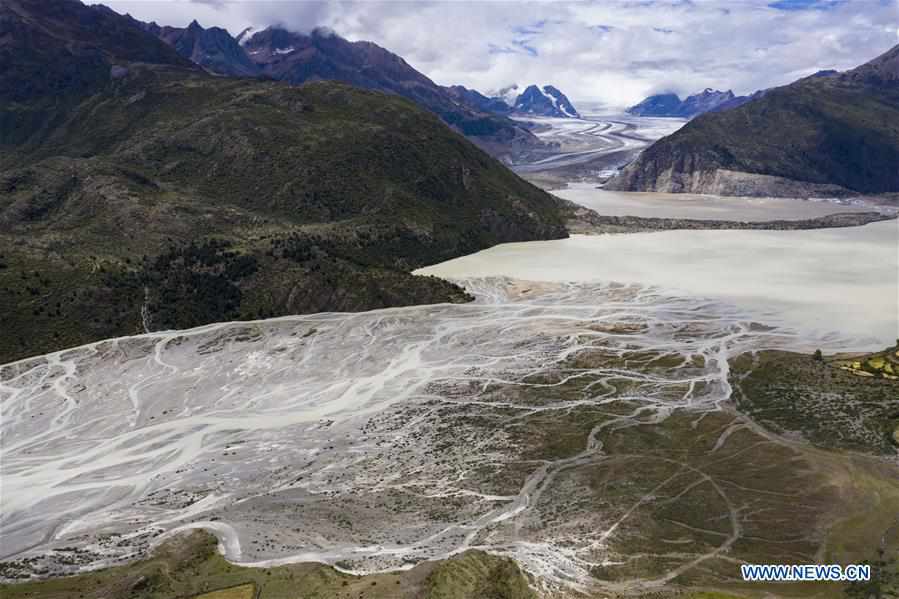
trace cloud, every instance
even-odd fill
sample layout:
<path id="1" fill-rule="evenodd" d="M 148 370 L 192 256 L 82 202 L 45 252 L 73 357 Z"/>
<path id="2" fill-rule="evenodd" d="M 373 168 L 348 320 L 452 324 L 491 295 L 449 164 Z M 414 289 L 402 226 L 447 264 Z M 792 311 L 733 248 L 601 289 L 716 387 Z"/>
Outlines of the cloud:
<path id="1" fill-rule="evenodd" d="M 828 10 L 841 4 L 846 0 L 778 0 L 767 5 L 773 8 L 783 10 Z"/>
<path id="2" fill-rule="evenodd" d="M 263 27 L 274 23 L 305 32 L 322 25 L 351 40 L 370 40 L 402 56 L 410 64 L 440 84 L 461 84 L 484 91 L 514 84 L 553 83 L 574 100 L 597 102 L 619 109 L 657 91 L 673 91 L 682 95 L 710 87 L 743 93 L 783 84 L 825 68 L 847 69 L 867 61 L 895 45 L 899 31 L 899 7 L 896 0 L 692 0 L 620 0 L 520 2 L 516 1 L 414 0 L 379 1 L 209 0 L 104 0 L 113 9 L 162 24 L 183 26 L 195 19 L 205 26 L 218 25 L 236 34 L 248 25 Z"/>

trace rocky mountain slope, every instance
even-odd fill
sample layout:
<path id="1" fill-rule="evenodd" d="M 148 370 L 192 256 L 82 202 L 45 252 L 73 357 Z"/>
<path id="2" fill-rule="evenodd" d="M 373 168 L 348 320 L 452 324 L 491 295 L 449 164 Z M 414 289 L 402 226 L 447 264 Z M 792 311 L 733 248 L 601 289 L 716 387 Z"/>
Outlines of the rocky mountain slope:
<path id="1" fill-rule="evenodd" d="M 467 88 L 460 85 L 455 85 L 444 88 L 459 101 L 475 107 L 479 110 L 485 112 L 503 115 L 509 115 L 512 111 L 512 107 L 502 97 L 489 97 L 482 94 L 476 90 Z"/>
<path id="2" fill-rule="evenodd" d="M 34 0 L 3 0 L 0 4 L 0 144 L 14 144 L 50 125 L 49 121 L 60 108 L 70 105 L 94 90 L 108 84 L 123 73 L 122 65 L 130 61 L 176 66 L 186 70 L 197 69 L 191 62 L 183 58 L 167 45 L 140 31 L 110 10 L 101 8 L 87 10 L 78 2 L 38 2 Z"/>
<path id="3" fill-rule="evenodd" d="M 501 242 L 564 237 L 560 202 L 522 180 L 430 114 L 402 97 L 321 81 L 297 87 L 278 82 L 211 76 L 123 17 L 70 0 L 9 0 L 2 5 L 6 35 L 0 36 L 1 81 L 0 134 L 0 362 L 107 337 L 234 319 L 251 319 L 291 313 L 356 310 L 414 303 L 467 300 L 462 289 L 435 278 L 411 276 L 409 270 Z M 25 61 L 14 57 L 26 48 Z"/>
<path id="4" fill-rule="evenodd" d="M 730 108 L 738 106 L 749 101 L 750 96 L 735 96 L 731 90 L 724 92 L 707 88 L 701 92 L 689 96 L 682 101 L 678 95 L 671 93 L 657 94 L 648 97 L 638 104 L 628 108 L 626 112 L 635 116 L 691 118 L 709 111 L 718 110 L 725 105 Z"/>
<path id="5" fill-rule="evenodd" d="M 763 96 L 730 110 L 701 115 L 673 134 L 660 140 L 647 149 L 607 185 L 610 189 L 750 195 L 797 196 L 870 194 L 899 191 L 899 49 L 898 45 L 879 57 L 853 70 L 839 74 L 813 75 L 783 87 L 768 90 Z"/>
<path id="6" fill-rule="evenodd" d="M 529 85 L 516 100 L 513 110 L 519 114 L 566 118 L 579 118 L 579 114 L 566 96 L 559 90 L 551 85 L 546 85 L 541 88 L 535 85 Z"/>
<path id="7" fill-rule="evenodd" d="M 235 38 L 230 35 L 227 30 L 218 27 L 204 28 L 195 20 L 186 28 L 181 28 L 166 26 L 161 27 L 154 22 L 148 23 L 137 22 L 141 27 L 169 44 L 181 55 L 211 72 L 231 76 L 259 76 L 263 71 L 251 60 Z"/>

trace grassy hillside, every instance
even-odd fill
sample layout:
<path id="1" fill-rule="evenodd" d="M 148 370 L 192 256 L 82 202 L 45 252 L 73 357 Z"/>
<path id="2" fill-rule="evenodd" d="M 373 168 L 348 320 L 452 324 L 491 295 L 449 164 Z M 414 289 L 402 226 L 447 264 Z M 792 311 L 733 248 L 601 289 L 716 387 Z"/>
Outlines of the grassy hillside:
<path id="1" fill-rule="evenodd" d="M 899 191 L 899 84 L 893 76 L 899 62 L 898 47 L 853 71 L 839 75 L 806 78 L 787 86 L 771 90 L 762 97 L 731 110 L 701 115 L 675 133 L 656 142 L 609 184 L 609 188 L 625 190 L 704 192 L 721 192 L 722 184 L 714 178 L 723 170 L 785 178 L 810 184 L 830 186 L 826 193 L 832 194 L 840 188 L 846 193 L 875 193 Z M 770 181 L 744 181 L 744 193 L 772 193 Z"/>
<path id="2" fill-rule="evenodd" d="M 169 599 L 175 597 L 206 599 L 334 599 L 349 597 L 369 599 L 536 599 L 536 594 L 529 588 L 526 577 L 512 560 L 477 551 L 469 551 L 441 562 L 425 562 L 407 571 L 357 576 L 342 573 L 324 564 L 305 563 L 267 568 L 248 568 L 228 563 L 216 550 L 216 540 L 209 534 L 199 531 L 172 538 L 160 546 L 152 557 L 126 565 L 77 576 L 11 585 L 0 585 L 0 596 L 11 599 L 29 597 L 47 599 Z"/>
<path id="3" fill-rule="evenodd" d="M 176 67 L 130 65 L 126 74 L 101 86 L 97 92 L 51 116 L 52 127 L 33 129 L 25 142 L 0 145 L 0 325 L 7 334 L 0 339 L 0 362 L 111 336 L 198 325 L 206 322 L 330 310 L 355 310 L 427 302 L 468 300 L 461 288 L 431 277 L 413 277 L 408 270 L 503 242 L 566 236 L 556 199 L 525 182 L 409 100 L 324 81 L 295 88 L 281 83 L 217 78 Z M 15 115 L 0 127 L 18 125 Z"/>

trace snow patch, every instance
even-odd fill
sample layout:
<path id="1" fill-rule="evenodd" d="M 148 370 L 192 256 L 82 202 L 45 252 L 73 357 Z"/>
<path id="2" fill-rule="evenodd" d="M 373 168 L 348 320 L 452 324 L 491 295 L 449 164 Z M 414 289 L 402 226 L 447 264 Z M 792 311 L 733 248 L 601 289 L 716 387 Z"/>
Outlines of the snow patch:
<path id="1" fill-rule="evenodd" d="M 519 96 L 519 86 L 516 84 L 512 84 L 493 93 L 491 96 L 501 98 L 510 106 L 514 106 Z"/>
<path id="2" fill-rule="evenodd" d="M 244 29 L 236 38 L 236 40 L 240 46 L 245 46 L 249 40 L 253 35 L 259 31 L 257 28 L 251 26 Z"/>
<path id="3" fill-rule="evenodd" d="M 543 86 L 543 88 L 537 87 L 541 94 L 552 102 L 554 108 L 565 116 L 573 118 L 577 116 L 568 110 L 567 103 L 562 102 L 561 98 L 546 90 L 551 86 Z"/>
<path id="4" fill-rule="evenodd" d="M 558 98 L 547 92 L 546 89 L 547 85 L 542 88 L 537 88 L 543 96 L 550 100 L 556 110 L 559 110 L 558 103 Z"/>

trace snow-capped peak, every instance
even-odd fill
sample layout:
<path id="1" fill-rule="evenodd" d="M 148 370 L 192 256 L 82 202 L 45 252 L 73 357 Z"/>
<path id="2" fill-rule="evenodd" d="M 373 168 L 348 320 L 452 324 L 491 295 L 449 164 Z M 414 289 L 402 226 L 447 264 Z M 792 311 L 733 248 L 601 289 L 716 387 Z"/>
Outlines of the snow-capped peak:
<path id="1" fill-rule="evenodd" d="M 522 113 L 565 118 L 579 118 L 579 114 L 565 95 L 552 85 L 539 86 L 531 85 L 518 97 L 514 105 L 516 111 Z"/>

